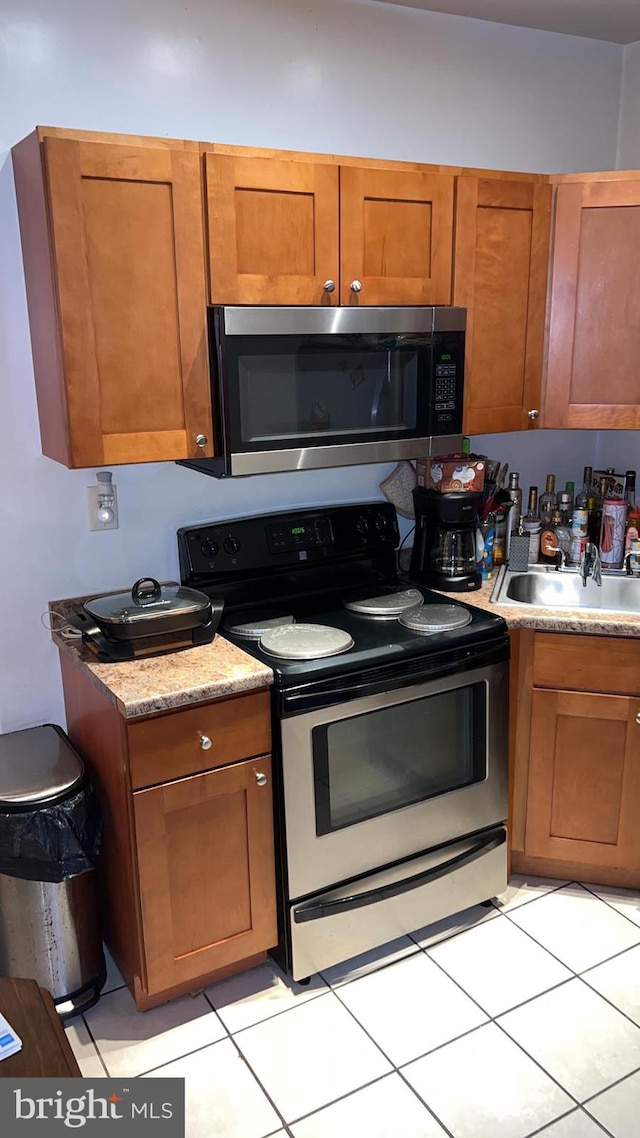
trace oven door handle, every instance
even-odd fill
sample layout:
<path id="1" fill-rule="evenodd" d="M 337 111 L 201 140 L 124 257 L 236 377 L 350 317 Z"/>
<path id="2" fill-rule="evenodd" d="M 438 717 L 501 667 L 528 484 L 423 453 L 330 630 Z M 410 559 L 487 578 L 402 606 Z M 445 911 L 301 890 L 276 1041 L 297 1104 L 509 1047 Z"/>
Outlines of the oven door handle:
<path id="1" fill-rule="evenodd" d="M 498 835 L 494 833 L 485 837 L 476 845 L 451 859 L 421 873 L 381 887 L 334 900 L 307 903 L 294 907 L 293 914 L 295 923 L 302 923 L 339 914 L 384 901 L 439 879 L 451 871 L 470 864 L 479 857 L 500 847 L 506 840 L 506 832 L 504 828 Z"/>

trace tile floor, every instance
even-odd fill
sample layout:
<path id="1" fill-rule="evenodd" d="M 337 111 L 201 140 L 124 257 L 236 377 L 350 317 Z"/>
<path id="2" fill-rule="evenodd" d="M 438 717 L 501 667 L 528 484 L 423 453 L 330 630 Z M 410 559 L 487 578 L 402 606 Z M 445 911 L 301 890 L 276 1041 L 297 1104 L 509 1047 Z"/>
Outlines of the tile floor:
<path id="1" fill-rule="evenodd" d="M 505 894 L 490 907 L 477 907 L 317 976 L 307 988 L 291 983 L 270 963 L 145 1014 L 139 1014 L 113 965 L 100 1004 L 66 1029 L 84 1075 L 185 1077 L 187 1101 L 187 1138 L 514 1138 L 637 1138 L 640 1134 L 640 896 L 622 890 L 539 879 L 514 878 Z"/>

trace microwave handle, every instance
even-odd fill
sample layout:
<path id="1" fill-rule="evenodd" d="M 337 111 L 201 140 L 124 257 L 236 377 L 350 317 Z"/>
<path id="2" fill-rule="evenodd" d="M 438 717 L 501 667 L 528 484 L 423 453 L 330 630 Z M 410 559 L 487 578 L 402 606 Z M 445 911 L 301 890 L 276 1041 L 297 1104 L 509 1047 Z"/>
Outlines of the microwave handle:
<path id="1" fill-rule="evenodd" d="M 307 903 L 293 908 L 294 923 L 302 923 L 347 912 L 384 901 L 439 879 L 453 870 L 461 868 L 473 862 L 479 857 L 500 847 L 506 840 L 506 832 L 503 828 L 497 836 L 494 832 L 482 839 L 470 849 L 428 870 L 381 887 L 334 900 Z"/>

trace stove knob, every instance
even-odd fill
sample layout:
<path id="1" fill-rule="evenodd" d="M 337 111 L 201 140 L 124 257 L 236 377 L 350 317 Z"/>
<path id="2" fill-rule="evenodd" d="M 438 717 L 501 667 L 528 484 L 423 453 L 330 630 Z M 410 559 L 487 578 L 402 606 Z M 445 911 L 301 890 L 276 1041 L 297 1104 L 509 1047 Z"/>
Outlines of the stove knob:
<path id="1" fill-rule="evenodd" d="M 202 542 L 200 549 L 204 557 L 209 558 L 215 558 L 218 553 L 219 548 L 216 542 L 210 539 L 207 539 Z"/>
<path id="2" fill-rule="evenodd" d="M 368 522 L 366 516 L 362 515 L 357 518 L 355 525 L 356 532 L 361 536 L 364 537 L 367 535 L 368 529 Z"/>
<path id="3" fill-rule="evenodd" d="M 387 522 L 385 516 L 382 514 L 377 514 L 375 517 L 374 526 L 377 533 L 381 534 L 385 532 L 387 528 Z"/>
<path id="4" fill-rule="evenodd" d="M 224 539 L 223 545 L 224 551 L 231 556 L 237 554 L 240 548 L 240 543 L 231 535 Z"/>

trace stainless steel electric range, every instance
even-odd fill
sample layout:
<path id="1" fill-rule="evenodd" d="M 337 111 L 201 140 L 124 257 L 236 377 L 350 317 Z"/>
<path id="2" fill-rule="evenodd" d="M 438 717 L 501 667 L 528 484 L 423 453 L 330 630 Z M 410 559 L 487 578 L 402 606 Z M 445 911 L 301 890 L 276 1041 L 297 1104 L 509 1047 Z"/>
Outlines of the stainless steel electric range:
<path id="1" fill-rule="evenodd" d="M 496 895 L 507 885 L 506 843 L 509 638 L 502 618 L 418 587 L 397 574 L 396 555 L 399 539 L 395 508 L 384 502 L 291 511 L 182 528 L 178 536 L 181 581 L 225 602 L 222 635 L 273 668 L 272 713 L 280 945 L 273 955 L 296 980 Z"/>

